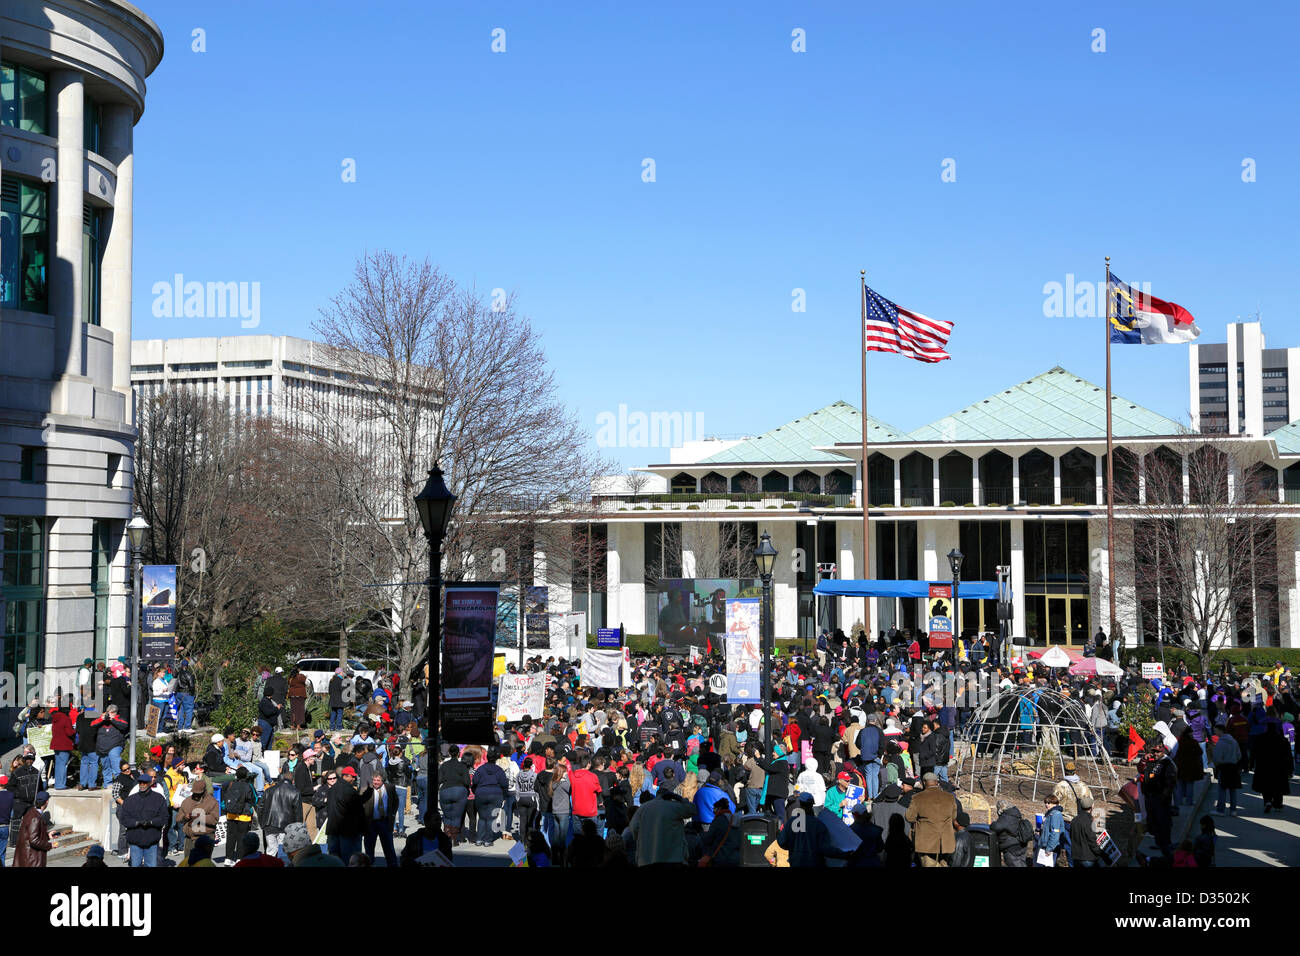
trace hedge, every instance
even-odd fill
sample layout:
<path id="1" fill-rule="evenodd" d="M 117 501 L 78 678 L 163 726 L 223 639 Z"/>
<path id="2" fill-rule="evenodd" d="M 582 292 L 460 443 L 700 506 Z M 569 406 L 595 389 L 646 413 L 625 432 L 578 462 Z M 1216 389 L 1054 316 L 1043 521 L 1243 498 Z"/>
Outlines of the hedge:
<path id="1" fill-rule="evenodd" d="M 1221 670 L 1223 661 L 1228 660 L 1236 670 L 1271 670 L 1277 661 L 1293 668 L 1300 668 L 1300 649 L 1292 648 L 1264 647 L 1260 648 L 1225 648 L 1215 652 L 1210 665 L 1213 670 Z M 1164 651 L 1164 662 L 1172 667 L 1179 661 L 1185 661 L 1191 670 L 1199 669 L 1199 657 L 1187 648 L 1165 646 Z M 1161 661 L 1161 655 L 1159 645 L 1144 645 L 1138 648 L 1125 649 L 1123 653 L 1125 661 L 1136 663 Z"/>
<path id="2" fill-rule="evenodd" d="M 628 646 L 635 655 L 658 655 L 662 653 L 662 649 L 659 644 L 658 636 L 653 634 L 628 634 L 626 637 Z M 790 653 L 794 651 L 802 651 L 805 642 L 801 639 L 779 639 L 775 642 L 778 650 L 782 653 Z M 596 635 L 588 635 L 587 646 L 592 648 L 596 647 Z M 808 645 L 810 651 L 814 642 L 809 638 Z"/>

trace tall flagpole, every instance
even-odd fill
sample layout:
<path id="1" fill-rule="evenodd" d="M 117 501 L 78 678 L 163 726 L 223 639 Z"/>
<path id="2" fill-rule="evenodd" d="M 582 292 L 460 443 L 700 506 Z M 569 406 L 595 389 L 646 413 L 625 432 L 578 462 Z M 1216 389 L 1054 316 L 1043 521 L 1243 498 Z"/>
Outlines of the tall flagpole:
<path id="1" fill-rule="evenodd" d="M 1110 262 L 1110 257 L 1106 255 L 1106 321 L 1106 431 L 1107 465 L 1106 473 L 1108 593 L 1110 630 L 1109 635 L 1112 648 L 1118 649 L 1116 631 L 1116 590 L 1114 556 L 1114 513 L 1113 502 L 1115 495 L 1113 472 L 1114 457 L 1112 419 L 1111 345 L 1111 310 L 1112 304 Z"/>
<path id="2" fill-rule="evenodd" d="M 862 391 L 861 419 L 862 423 L 862 507 L 863 561 L 861 574 L 864 579 L 869 577 L 869 520 L 868 516 L 869 498 L 869 471 L 866 362 L 866 300 L 865 269 L 860 271 L 861 299 L 862 373 L 861 381 Z M 868 641 L 873 641 L 870 596 L 864 596 L 864 632 Z"/>

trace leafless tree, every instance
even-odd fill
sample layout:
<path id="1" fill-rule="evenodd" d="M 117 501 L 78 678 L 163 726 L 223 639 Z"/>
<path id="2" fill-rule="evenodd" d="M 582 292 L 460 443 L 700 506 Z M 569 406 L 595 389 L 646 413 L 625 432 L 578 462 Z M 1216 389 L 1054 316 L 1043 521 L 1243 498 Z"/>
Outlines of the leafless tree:
<path id="1" fill-rule="evenodd" d="M 333 363 L 370 391 L 372 399 L 358 405 L 359 429 L 372 435 L 378 451 L 371 468 L 372 483 L 354 517 L 383 536 L 391 575 L 390 612 L 402 673 L 411 673 L 428 654 L 427 608 L 419 609 L 421 584 L 428 579 L 427 548 L 414 503 L 432 464 L 438 461 L 457 500 L 443 553 L 445 580 L 492 579 L 480 572 L 500 545 L 503 514 L 517 520 L 548 516 L 566 503 L 590 497 L 591 479 L 610 470 L 590 454 L 588 437 L 559 399 L 537 332 L 516 309 L 513 296 L 489 302 L 472 289 L 463 289 L 426 260 L 418 263 L 381 250 L 358 261 L 351 283 L 323 309 L 314 331 L 330 348 Z"/>
<path id="2" fill-rule="evenodd" d="M 1202 670 L 1207 672 L 1219 644 L 1230 644 L 1233 636 L 1253 635 L 1268 626 L 1268 601 L 1276 601 L 1279 572 L 1277 556 L 1277 473 L 1252 455 L 1248 445 L 1226 437 L 1206 436 L 1204 442 L 1179 452 L 1169 445 L 1135 449 L 1141 460 L 1140 480 L 1116 483 L 1115 557 L 1118 577 L 1134 580 L 1136 588 L 1119 588 L 1116 601 L 1141 619 L 1141 630 L 1198 655 Z"/>
<path id="3" fill-rule="evenodd" d="M 630 470 L 624 479 L 624 483 L 628 493 L 634 497 L 640 495 L 650 483 L 651 479 L 651 474 L 640 471 Z"/>

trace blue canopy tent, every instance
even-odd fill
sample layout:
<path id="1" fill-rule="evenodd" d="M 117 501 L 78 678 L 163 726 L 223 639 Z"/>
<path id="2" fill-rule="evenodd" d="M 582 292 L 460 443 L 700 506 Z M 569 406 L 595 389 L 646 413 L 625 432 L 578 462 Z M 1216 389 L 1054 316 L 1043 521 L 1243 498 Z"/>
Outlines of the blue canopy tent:
<path id="1" fill-rule="evenodd" d="M 952 581 L 873 580 L 869 579 L 827 579 L 818 583 L 813 590 L 816 595 L 828 597 L 874 597 L 897 598 L 924 598 L 929 596 L 930 585 L 951 585 Z M 997 599 L 997 582 L 961 581 L 957 587 L 960 599 Z"/>

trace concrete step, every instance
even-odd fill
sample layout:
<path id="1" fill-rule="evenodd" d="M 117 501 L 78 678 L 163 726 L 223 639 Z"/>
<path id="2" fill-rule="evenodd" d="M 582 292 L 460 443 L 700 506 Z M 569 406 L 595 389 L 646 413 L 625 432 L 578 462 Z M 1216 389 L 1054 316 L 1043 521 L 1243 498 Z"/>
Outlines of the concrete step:
<path id="1" fill-rule="evenodd" d="M 59 845 L 47 853 L 47 864 L 68 857 L 78 856 L 83 857 L 90 847 L 98 843 L 88 834 L 65 827 L 55 827 L 50 828 L 50 837 Z M 5 855 L 5 867 L 12 866 L 15 853 L 14 837 L 16 836 L 16 827 L 11 827 L 11 837 Z"/>

